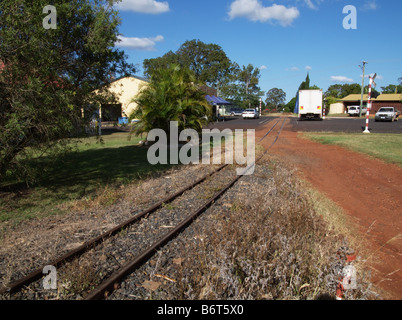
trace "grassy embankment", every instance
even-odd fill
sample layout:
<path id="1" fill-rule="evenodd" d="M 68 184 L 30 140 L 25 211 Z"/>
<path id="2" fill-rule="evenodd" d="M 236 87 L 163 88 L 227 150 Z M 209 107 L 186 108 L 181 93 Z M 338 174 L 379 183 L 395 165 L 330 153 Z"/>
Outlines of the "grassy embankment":
<path id="1" fill-rule="evenodd" d="M 377 133 L 366 134 L 356 133 L 358 134 L 335 133 L 303 133 L 303 137 L 316 141 L 323 144 L 329 144 L 338 145 L 357 152 L 362 153 L 389 163 L 393 163 L 402 168 L 402 134 L 375 134 Z"/>

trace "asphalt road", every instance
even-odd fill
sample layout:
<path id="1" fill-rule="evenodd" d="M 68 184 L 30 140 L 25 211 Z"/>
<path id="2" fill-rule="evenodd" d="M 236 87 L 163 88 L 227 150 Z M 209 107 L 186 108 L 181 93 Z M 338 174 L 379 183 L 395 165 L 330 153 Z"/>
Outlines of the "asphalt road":
<path id="1" fill-rule="evenodd" d="M 290 118 L 291 130 L 295 131 L 310 132 L 334 132 L 357 133 L 361 133 L 365 128 L 366 119 L 360 118 L 328 118 L 322 121 L 318 121 L 310 120 L 300 121 L 296 118 Z M 255 129 L 274 119 L 274 117 L 262 117 L 259 119 L 249 119 L 245 120 L 240 117 L 236 117 L 208 125 L 207 129 L 216 128 L 222 130 L 226 128 L 233 129 Z M 369 122 L 369 130 L 373 133 L 387 133 L 402 134 L 402 117 L 399 121 L 391 122 L 376 122 L 371 118 Z"/>

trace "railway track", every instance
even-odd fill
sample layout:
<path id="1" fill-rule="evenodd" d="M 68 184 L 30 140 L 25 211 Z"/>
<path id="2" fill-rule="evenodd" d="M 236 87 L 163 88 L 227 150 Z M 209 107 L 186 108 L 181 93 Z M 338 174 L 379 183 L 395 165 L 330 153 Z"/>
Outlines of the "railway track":
<path id="1" fill-rule="evenodd" d="M 123 279 L 146 261 L 158 250 L 194 221 L 197 217 L 205 211 L 242 177 L 235 174 L 233 168 L 227 165 L 221 165 L 217 169 L 143 211 L 135 215 L 126 221 L 90 240 L 60 257 L 48 262 L 41 267 L 31 272 L 23 278 L 9 284 L 0 290 L 0 294 L 9 294 L 11 299 L 16 294 L 21 293 L 17 298 L 24 299 L 22 291 L 31 286 L 40 287 L 39 281 L 43 276 L 43 267 L 47 265 L 57 268 L 58 279 L 60 274 L 71 272 L 71 265 L 78 260 L 86 259 L 98 262 L 90 268 L 103 275 L 95 284 L 99 285 L 92 291 L 80 292 L 78 296 L 68 297 L 75 299 L 83 297 L 87 300 L 101 299 L 111 294 Z M 264 157 L 271 147 L 277 142 L 286 120 L 285 117 L 271 144 L 248 168 L 253 166 Z M 278 119 L 259 141 L 260 142 L 273 132 L 282 119 Z M 185 194 L 192 200 L 185 202 L 185 208 L 180 209 L 180 199 Z M 196 198 L 200 193 L 208 195 L 207 199 Z M 202 191 L 195 191 L 196 195 L 191 197 L 190 193 L 200 187 Z M 181 214 L 181 211 L 191 211 L 191 214 Z M 136 248 L 129 251 L 118 249 L 123 248 Z M 146 240 L 138 241 L 139 234 Z M 109 264 L 113 264 L 113 267 L 104 267 Z M 151 238 L 152 244 L 147 244 Z M 191 206 L 197 206 L 193 210 Z"/>

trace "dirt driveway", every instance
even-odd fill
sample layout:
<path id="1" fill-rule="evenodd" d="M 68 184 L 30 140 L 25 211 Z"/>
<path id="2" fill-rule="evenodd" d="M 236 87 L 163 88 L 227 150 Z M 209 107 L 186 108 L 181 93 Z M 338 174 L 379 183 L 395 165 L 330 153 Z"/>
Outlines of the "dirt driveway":
<path id="1" fill-rule="evenodd" d="M 292 164 L 297 167 L 302 177 L 344 209 L 346 213 L 352 217 L 358 227 L 362 240 L 366 240 L 367 244 L 378 259 L 370 263 L 370 267 L 373 271 L 372 278 L 373 283 L 387 292 L 390 299 L 402 299 L 402 225 L 401 221 L 402 211 L 401 201 L 402 191 L 402 169 L 395 165 L 387 164 L 360 154 L 352 152 L 337 146 L 323 145 L 298 137 L 298 133 L 293 131 L 288 120 L 278 141 L 271 150 L 272 154 L 282 157 L 286 163 Z M 259 130 L 256 135 L 262 134 L 263 130 Z M 267 129 L 272 124 L 266 124 Z"/>

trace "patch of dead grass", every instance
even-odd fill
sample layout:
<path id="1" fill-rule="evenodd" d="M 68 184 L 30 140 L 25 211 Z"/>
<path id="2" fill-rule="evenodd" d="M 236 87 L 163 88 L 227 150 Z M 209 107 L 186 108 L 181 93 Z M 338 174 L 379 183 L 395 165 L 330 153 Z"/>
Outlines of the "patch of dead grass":
<path id="1" fill-rule="evenodd" d="M 324 296 L 334 298 L 338 281 L 345 263 L 338 254 L 351 249 L 345 237 L 330 227 L 314 204 L 313 200 L 299 180 L 295 176 L 294 172 L 281 163 L 267 162 L 257 166 L 255 174 L 259 177 L 253 183 L 242 182 L 244 189 L 228 204 L 224 203 L 199 231 L 194 241 L 181 249 L 187 253 L 181 271 L 181 279 L 178 285 L 181 299 L 237 299 L 241 300 L 278 299 L 318 299 Z M 371 290 L 367 273 L 363 269 L 358 272 L 359 286 L 356 290 L 350 290 L 348 299 L 372 299 L 375 295 Z"/>

